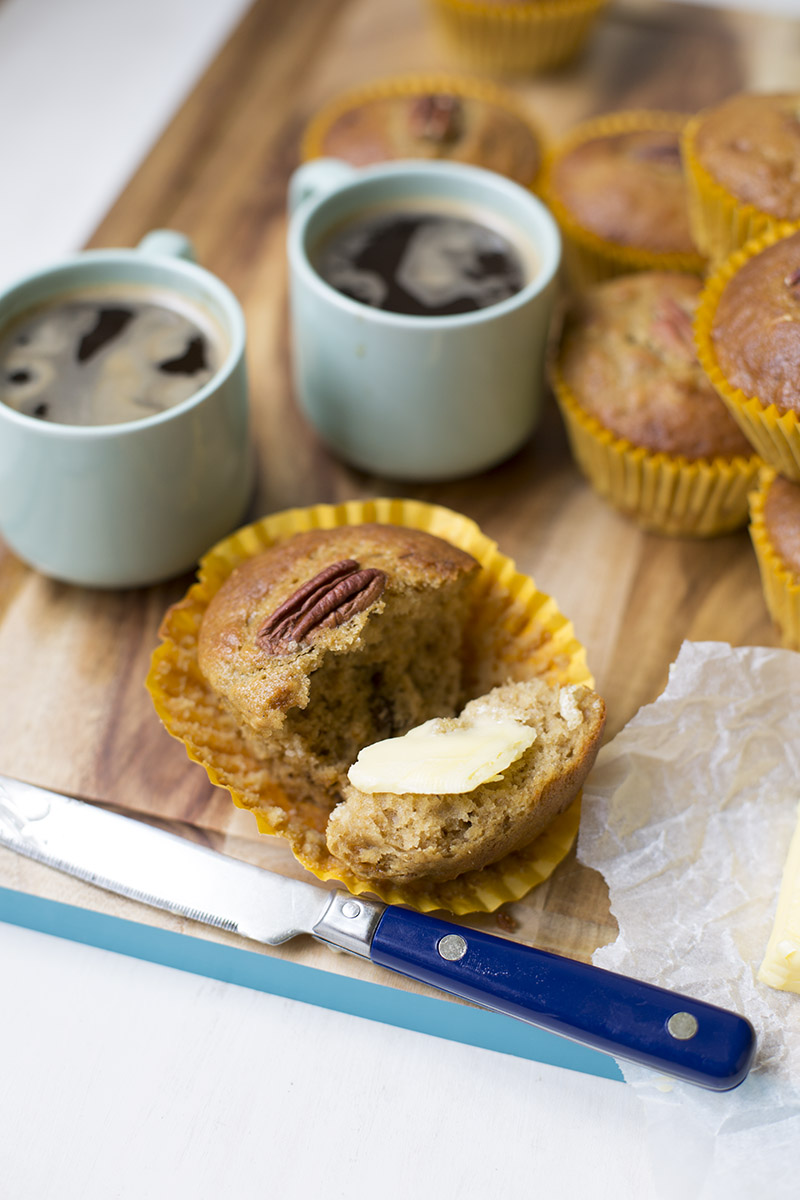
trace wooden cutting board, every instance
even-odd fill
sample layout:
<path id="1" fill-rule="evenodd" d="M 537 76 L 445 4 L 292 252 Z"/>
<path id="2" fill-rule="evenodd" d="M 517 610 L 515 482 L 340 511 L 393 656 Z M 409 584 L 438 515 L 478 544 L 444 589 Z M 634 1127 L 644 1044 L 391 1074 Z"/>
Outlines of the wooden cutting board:
<path id="1" fill-rule="evenodd" d="M 511 461 L 476 478 L 437 486 L 402 486 L 349 469 L 330 456 L 300 416 L 293 397 L 288 352 L 285 197 L 302 130 L 319 105 L 346 87 L 391 73 L 460 67 L 437 38 L 423 5 L 401 0 L 257 0 L 97 230 L 92 246 L 134 245 L 150 228 L 169 226 L 191 236 L 201 262 L 234 288 L 247 314 L 253 423 L 260 477 L 251 517 L 309 503 L 400 494 L 452 507 L 472 517 L 572 620 L 609 710 L 609 738 L 661 690 L 683 638 L 775 646 L 747 531 L 701 543 L 644 534 L 597 498 L 575 468 L 552 400 L 534 440 Z M 143 684 L 161 615 L 188 587 L 189 576 L 152 589 L 121 593 L 81 590 L 49 581 L 25 566 L 0 544 L 0 772 L 91 799 L 189 824 L 195 837 L 287 874 L 304 876 L 280 840 L 257 838 L 252 817 L 233 809 L 226 792 L 216 790 L 157 721 Z M 580 62 L 547 77 L 510 83 L 551 137 L 588 115 L 620 108 L 656 107 L 692 111 L 744 87 L 772 89 L 796 85 L 800 69 L 800 23 L 674 4 L 612 3 Z M 573 852 L 548 882 L 506 911 L 470 923 L 586 960 L 616 933 L 603 878 L 578 864 Z M 182 930 L 181 922 L 117 900 L 0 851 L 0 885 Z M 370 979 L 371 968 L 302 943 L 280 953 L 295 960 Z"/>

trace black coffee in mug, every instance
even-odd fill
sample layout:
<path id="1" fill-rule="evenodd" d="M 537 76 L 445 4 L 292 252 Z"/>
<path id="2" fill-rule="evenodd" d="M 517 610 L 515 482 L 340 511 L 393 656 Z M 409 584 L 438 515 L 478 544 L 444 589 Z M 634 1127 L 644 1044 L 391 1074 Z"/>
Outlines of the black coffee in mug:
<path id="1" fill-rule="evenodd" d="M 151 416 L 179 404 L 203 387 L 217 373 L 228 351 L 223 336 L 210 315 L 182 295 L 125 283 L 67 292 L 23 313 L 0 331 L 0 401 L 20 412 L 42 420 L 75 425 L 118 424 Z"/>
<path id="2" fill-rule="evenodd" d="M 518 293 L 532 276 L 521 253 L 501 231 L 478 220 L 466 209 L 425 206 L 422 201 L 418 205 L 370 210 L 355 216 L 324 237 L 311 258 L 318 273 L 337 291 L 363 304 L 401 314 L 417 316 L 445 316 L 471 312 L 494 305 Z"/>

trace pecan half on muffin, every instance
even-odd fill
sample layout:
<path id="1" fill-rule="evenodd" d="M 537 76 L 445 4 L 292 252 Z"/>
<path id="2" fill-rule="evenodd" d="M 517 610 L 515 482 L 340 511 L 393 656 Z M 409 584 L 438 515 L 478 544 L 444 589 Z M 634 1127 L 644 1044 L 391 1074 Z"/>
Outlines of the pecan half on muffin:
<path id="1" fill-rule="evenodd" d="M 693 316 L 703 287 L 698 277 L 677 273 L 643 272 L 600 283 L 575 299 L 566 316 L 553 369 L 554 384 L 576 458 L 598 492 L 648 528 L 665 533 L 708 535 L 742 524 L 747 517 L 747 490 L 759 466 L 751 446 L 721 401 L 697 359 L 693 338 Z"/>
<path id="2" fill-rule="evenodd" d="M 307 128 L 302 145 L 302 158 L 337 157 L 359 167 L 395 159 L 448 159 L 491 169 L 527 187 L 533 184 L 541 167 L 542 151 L 539 132 L 525 110 L 510 93 L 483 81 L 445 77 L 403 77 L 379 82 L 343 95 L 324 108 Z"/>

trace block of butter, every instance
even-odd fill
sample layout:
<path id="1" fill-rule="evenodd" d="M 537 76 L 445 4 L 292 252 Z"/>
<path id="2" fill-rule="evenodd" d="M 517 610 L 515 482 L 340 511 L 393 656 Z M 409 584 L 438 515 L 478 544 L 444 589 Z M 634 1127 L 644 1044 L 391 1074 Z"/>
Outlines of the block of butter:
<path id="1" fill-rule="evenodd" d="M 783 873 L 774 924 L 764 957 L 758 972 L 758 979 L 773 988 L 800 993 L 800 810 Z"/>
<path id="2" fill-rule="evenodd" d="M 452 720 L 435 718 L 413 729 L 403 736 L 374 743 L 363 749 L 348 773 L 349 781 L 361 791 L 369 793 L 463 794 L 496 779 L 532 745 L 537 736 L 534 729 L 515 720 L 485 716 L 476 718 L 466 725 Z"/>

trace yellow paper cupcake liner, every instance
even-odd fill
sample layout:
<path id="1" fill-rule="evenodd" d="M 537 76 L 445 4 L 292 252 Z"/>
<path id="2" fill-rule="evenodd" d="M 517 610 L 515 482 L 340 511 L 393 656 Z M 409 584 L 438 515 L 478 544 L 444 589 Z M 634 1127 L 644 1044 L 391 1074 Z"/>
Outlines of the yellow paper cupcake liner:
<path id="1" fill-rule="evenodd" d="M 324 835 L 328 812 L 319 805 L 292 803 L 245 744 L 238 729 L 202 676 L 197 661 L 197 639 L 205 609 L 238 564 L 300 531 L 374 522 L 425 530 L 472 554 L 483 567 L 476 595 L 476 614 L 470 628 L 470 651 L 466 669 L 468 690 L 475 696 L 508 679 L 547 678 L 552 684 L 592 683 L 584 650 L 553 599 L 538 590 L 471 520 L 449 509 L 405 499 L 381 499 L 288 510 L 262 519 L 234 533 L 211 549 L 200 563 L 198 578 L 181 603 L 169 609 L 161 629 L 162 643 L 155 651 L 146 683 L 157 712 L 169 733 L 184 742 L 189 757 L 204 766 L 211 782 L 228 790 L 237 806 L 254 812 L 260 832 L 286 837 L 296 858 L 320 880 L 336 880 L 355 893 L 369 892 L 390 903 L 404 903 L 423 911 L 444 908 L 454 913 L 491 912 L 507 901 L 517 900 L 549 876 L 570 849 L 577 832 L 580 813 L 579 797 L 532 844 L 481 870 L 468 871 L 451 882 L 402 886 L 365 881 L 354 876 L 326 850 Z"/>
<path id="2" fill-rule="evenodd" d="M 738 250 L 733 252 L 706 282 L 695 317 L 695 337 L 699 361 L 716 390 L 761 458 L 781 474 L 796 482 L 800 482 L 800 421 L 793 411 L 781 414 L 775 406 L 762 403 L 757 397 L 747 397 L 741 389 L 733 387 L 725 377 L 719 365 L 713 343 L 712 327 L 722 292 L 739 269 L 751 258 L 783 238 L 800 230 L 800 223 L 780 223 L 773 226 Z"/>
<path id="3" fill-rule="evenodd" d="M 696 149 L 696 135 L 705 115 L 701 112 L 692 117 L 686 124 L 682 137 L 682 156 L 686 175 L 690 222 L 693 239 L 701 252 L 709 259 L 713 269 L 735 251 L 774 226 L 781 224 L 779 219 L 736 197 L 717 181 L 700 161 Z"/>
<path id="4" fill-rule="evenodd" d="M 539 178 L 544 157 L 544 135 L 529 112 L 511 92 L 489 81 L 448 74 L 436 73 L 432 74 L 410 74 L 375 81 L 369 84 L 349 90 L 332 100 L 320 110 L 307 126 L 301 141 L 301 158 L 306 161 L 323 156 L 325 138 L 332 125 L 345 113 L 373 100 L 393 98 L 405 98 L 417 95 L 442 93 L 485 102 L 508 112 L 526 125 L 539 148 L 537 169 L 531 179 L 519 181 L 534 190 Z"/>
<path id="5" fill-rule="evenodd" d="M 600 12 L 606 7 L 608 0 L 533 0 L 527 3 L 483 3 L 479 0 L 429 0 L 430 10 L 444 39 L 461 59 L 475 69 L 498 74 L 531 74 L 563 65 L 575 57 L 584 46 Z"/>
<path id="6" fill-rule="evenodd" d="M 553 172 L 559 160 L 585 142 L 602 137 L 634 132 L 681 132 L 686 122 L 686 115 L 662 111 L 633 110 L 625 112 L 606 114 L 586 121 L 575 127 L 559 144 L 548 153 L 542 175 L 541 192 L 557 221 L 564 237 L 564 263 L 568 279 L 575 288 L 586 287 L 621 274 L 649 270 L 675 271 L 702 275 L 707 265 L 704 256 L 698 252 L 657 252 L 616 243 L 584 228 L 574 217 L 555 191 L 553 184 Z"/>
<path id="7" fill-rule="evenodd" d="M 758 563 L 764 597 L 769 614 L 779 631 L 782 645 L 787 649 L 800 650 L 800 578 L 787 567 L 774 549 L 765 524 L 764 511 L 769 490 L 777 475 L 770 467 L 763 467 L 760 473 L 758 487 L 750 496 L 750 534 Z"/>
<path id="8" fill-rule="evenodd" d="M 551 368 L 552 383 L 565 424 L 573 456 L 596 492 L 615 507 L 633 519 L 645 530 L 673 536 L 710 537 L 732 531 L 745 523 L 748 513 L 748 493 L 758 473 L 760 462 L 757 458 L 719 458 L 690 461 L 680 457 L 652 452 L 615 436 L 582 408 L 556 363 Z"/>

